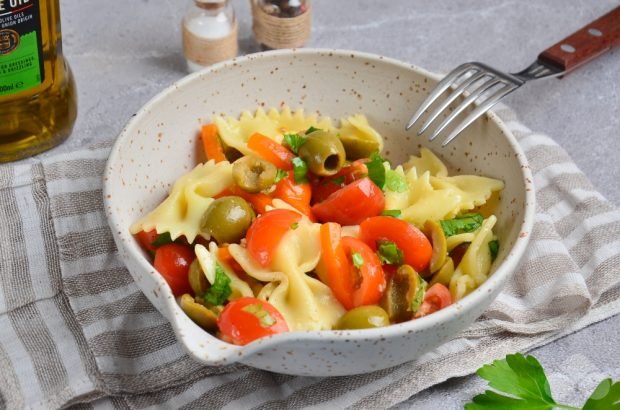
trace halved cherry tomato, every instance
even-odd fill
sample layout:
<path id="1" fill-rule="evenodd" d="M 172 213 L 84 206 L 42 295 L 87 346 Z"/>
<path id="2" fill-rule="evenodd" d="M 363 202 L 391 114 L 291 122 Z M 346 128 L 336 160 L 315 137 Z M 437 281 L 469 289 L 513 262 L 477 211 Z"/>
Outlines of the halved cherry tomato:
<path id="1" fill-rule="evenodd" d="M 328 284 L 337 299 L 348 310 L 358 306 L 378 304 L 386 285 L 385 276 L 378 258 L 371 248 L 357 238 L 346 236 L 341 238 L 341 227 L 335 223 L 327 223 L 322 225 L 320 229 L 321 255 L 320 269 L 327 272 L 319 272 L 319 276 L 326 276 Z"/>
<path id="2" fill-rule="evenodd" d="M 426 292 L 423 301 L 415 315 L 416 318 L 424 316 L 442 309 L 448 306 L 452 303 L 451 294 L 447 287 L 440 283 L 436 283 L 429 288 Z"/>
<path id="3" fill-rule="evenodd" d="M 170 243 L 157 248 L 155 252 L 155 256 L 153 264 L 155 269 L 163 276 L 171 288 L 174 295 L 179 296 L 185 293 L 191 293 L 188 276 L 189 267 L 196 257 L 190 246 L 174 243 Z"/>
<path id="4" fill-rule="evenodd" d="M 353 162 L 349 165 L 342 168 L 333 176 L 323 178 L 319 178 L 314 182 L 312 190 L 312 203 L 318 203 L 323 201 L 333 193 L 347 185 L 368 175 L 368 170 L 364 163 L 368 161 L 367 159 L 361 159 Z"/>
<path id="5" fill-rule="evenodd" d="M 152 244 L 156 239 L 158 235 L 155 229 L 147 232 L 141 231 L 137 234 L 135 236 L 144 251 L 148 252 L 156 252 L 156 247 Z"/>
<path id="6" fill-rule="evenodd" d="M 292 228 L 294 223 L 298 222 L 301 218 L 300 214 L 294 211 L 285 209 L 274 209 L 261 215 L 254 220 L 246 233 L 247 249 L 251 257 L 261 266 L 265 267 L 269 265 L 274 255 L 275 251 L 283 236 Z"/>
<path id="7" fill-rule="evenodd" d="M 426 236 L 417 228 L 413 225 L 403 220 L 387 216 L 376 216 L 365 220 L 360 225 L 360 229 L 359 238 L 367 244 L 374 250 L 377 250 L 377 240 L 386 240 L 394 242 L 403 252 L 404 262 L 412 267 L 418 272 L 422 272 L 429 264 L 432 253 L 432 247 L 430 242 Z"/>
<path id="8" fill-rule="evenodd" d="M 248 148 L 255 152 L 260 157 L 272 163 L 277 167 L 284 170 L 292 170 L 293 166 L 292 161 L 295 155 L 285 147 L 270 138 L 259 133 L 253 133 L 250 137 L 247 143 Z"/>
<path id="9" fill-rule="evenodd" d="M 288 331 L 288 326 L 284 318 L 281 314 L 274 306 L 263 300 L 250 297 L 242 297 L 228 303 L 217 319 L 217 323 L 223 339 L 237 345 L 245 345 L 260 338 Z"/>
<path id="10" fill-rule="evenodd" d="M 318 220 L 324 222 L 336 222 L 342 225 L 355 225 L 360 223 L 367 218 L 378 215 L 384 209 L 385 199 L 382 191 L 369 178 L 365 177 L 350 184 L 331 194 L 327 199 L 322 202 L 312 206 L 312 211 Z"/>
<path id="11" fill-rule="evenodd" d="M 312 186 L 308 183 L 295 183 L 293 171 L 288 171 L 288 177 L 282 179 L 277 183 L 272 197 L 283 200 L 309 217 L 311 221 L 314 221 L 314 216 L 311 211 L 310 206 L 310 201 L 312 194 Z"/>

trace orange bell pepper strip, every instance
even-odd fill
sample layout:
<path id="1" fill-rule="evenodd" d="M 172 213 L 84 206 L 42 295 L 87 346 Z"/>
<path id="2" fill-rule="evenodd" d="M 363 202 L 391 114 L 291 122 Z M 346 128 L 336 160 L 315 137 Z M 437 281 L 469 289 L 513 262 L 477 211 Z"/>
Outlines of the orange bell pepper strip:
<path id="1" fill-rule="evenodd" d="M 208 123 L 210 124 L 203 125 L 201 129 L 201 138 L 203 146 L 204 152 L 208 160 L 213 159 L 216 163 L 227 160 L 227 159 L 224 153 L 223 147 L 218 135 L 218 130 L 216 124 L 212 123 Z"/>
<path id="2" fill-rule="evenodd" d="M 292 159 L 296 156 L 285 147 L 270 138 L 259 133 L 253 133 L 250 137 L 247 144 L 248 148 L 255 152 L 260 157 L 270 162 L 279 168 L 288 171 L 293 169 Z"/>

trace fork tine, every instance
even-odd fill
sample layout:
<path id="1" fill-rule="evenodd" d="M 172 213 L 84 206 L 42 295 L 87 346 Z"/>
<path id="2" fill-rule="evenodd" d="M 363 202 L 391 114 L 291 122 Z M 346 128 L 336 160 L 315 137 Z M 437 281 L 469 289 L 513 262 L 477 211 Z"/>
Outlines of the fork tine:
<path id="1" fill-rule="evenodd" d="M 461 83 L 441 104 L 436 110 L 431 113 L 419 131 L 417 135 L 420 135 L 426 131 L 433 121 L 459 96 L 464 92 L 467 87 L 484 77 L 490 75 L 490 74 L 484 71 L 482 71 L 477 74 L 472 75 L 471 77 Z"/>
<path id="2" fill-rule="evenodd" d="M 473 122 L 487 111 L 502 98 L 518 88 L 518 85 L 510 84 L 506 84 L 506 86 L 499 89 L 490 97 L 481 104 L 464 119 L 450 134 L 442 144 L 442 146 L 445 146 L 453 140 L 467 127 Z"/>
<path id="3" fill-rule="evenodd" d="M 424 112 L 445 90 L 451 86 L 454 81 L 466 73 L 473 70 L 479 70 L 477 67 L 469 63 L 465 63 L 452 70 L 449 74 L 440 81 L 430 95 L 425 100 L 408 122 L 406 126 L 406 130 L 410 129 L 421 116 Z"/>
<path id="4" fill-rule="evenodd" d="M 474 91 L 446 118 L 442 122 L 429 138 L 430 141 L 434 140 L 448 125 L 452 121 L 484 92 L 502 81 L 500 78 L 493 77 L 483 83 Z"/>

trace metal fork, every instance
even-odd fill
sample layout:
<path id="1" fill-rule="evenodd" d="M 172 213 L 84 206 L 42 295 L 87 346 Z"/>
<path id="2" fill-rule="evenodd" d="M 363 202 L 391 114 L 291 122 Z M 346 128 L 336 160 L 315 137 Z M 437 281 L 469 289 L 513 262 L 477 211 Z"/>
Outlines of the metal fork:
<path id="1" fill-rule="evenodd" d="M 438 102 L 438 106 L 430 113 L 417 134 L 422 135 L 431 125 L 459 96 L 466 94 L 464 100 L 442 121 L 429 138 L 433 140 L 445 129 L 466 109 L 474 104 L 475 108 L 457 125 L 452 130 L 442 144 L 443 147 L 454 140 L 461 132 L 503 98 L 520 87 L 528 81 L 548 77 L 556 77 L 564 75 L 576 67 L 604 53 L 620 43 L 620 6 L 619 6 L 542 52 L 534 63 L 518 73 L 505 73 L 479 62 L 471 62 L 460 65 L 443 78 L 418 109 L 406 125 L 407 130 L 414 126 L 433 103 Z M 438 98 L 452 86 L 452 91 L 440 104 Z"/>

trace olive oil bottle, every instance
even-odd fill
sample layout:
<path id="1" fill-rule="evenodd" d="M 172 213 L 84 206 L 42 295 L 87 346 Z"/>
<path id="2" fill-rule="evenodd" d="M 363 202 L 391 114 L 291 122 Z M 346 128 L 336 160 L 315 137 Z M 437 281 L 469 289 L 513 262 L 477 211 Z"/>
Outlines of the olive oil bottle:
<path id="1" fill-rule="evenodd" d="M 6 162 L 20 159 L 37 154 L 58 145 L 68 137 L 73 127 L 77 113 L 77 107 L 75 87 L 71 72 L 62 52 L 59 5 L 59 0 L 0 0 L 0 162 Z"/>

